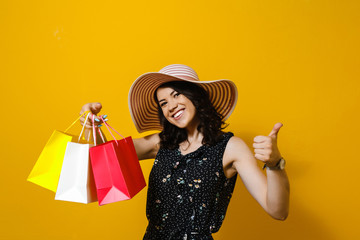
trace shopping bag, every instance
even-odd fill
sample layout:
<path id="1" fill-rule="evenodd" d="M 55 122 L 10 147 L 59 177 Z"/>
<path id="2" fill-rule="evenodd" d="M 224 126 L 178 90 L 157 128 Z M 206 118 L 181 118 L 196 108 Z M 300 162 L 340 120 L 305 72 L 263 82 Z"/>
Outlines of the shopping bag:
<path id="1" fill-rule="evenodd" d="M 80 143 L 81 136 L 84 132 L 85 124 L 84 124 L 80 134 L 77 142 L 68 142 L 65 153 L 62 166 L 59 180 L 55 197 L 55 200 L 60 200 L 74 202 L 85 203 L 89 203 L 97 201 L 96 190 L 92 172 L 89 157 L 89 153 L 90 143 Z M 89 112 L 86 117 L 85 121 L 86 123 L 90 114 Z"/>
<path id="2" fill-rule="evenodd" d="M 102 205 L 133 198 L 136 194 L 146 186 L 146 184 L 134 146 L 133 142 L 131 137 L 125 138 L 114 129 L 111 127 L 101 118 L 115 140 L 112 140 L 107 142 L 90 148 L 90 156 L 97 192 L 98 201 L 100 206 Z M 120 140 L 116 140 L 110 130 L 110 128 L 124 138 Z"/>
<path id="3" fill-rule="evenodd" d="M 68 142 L 72 142 L 77 140 L 77 137 L 66 132 L 84 115 L 89 112 L 85 112 L 75 120 L 64 132 L 57 130 L 55 130 L 46 144 L 40 155 L 27 179 L 27 180 L 54 192 L 56 191 L 61 169 L 66 148 Z"/>

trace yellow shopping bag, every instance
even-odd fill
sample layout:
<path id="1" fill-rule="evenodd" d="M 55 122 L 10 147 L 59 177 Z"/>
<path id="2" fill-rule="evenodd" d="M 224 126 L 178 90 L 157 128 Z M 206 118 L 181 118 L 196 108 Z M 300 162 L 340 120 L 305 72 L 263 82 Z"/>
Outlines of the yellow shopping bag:
<path id="1" fill-rule="evenodd" d="M 57 187 L 60 174 L 67 145 L 68 142 L 78 142 L 78 136 L 72 135 L 66 132 L 82 117 L 82 116 L 90 112 L 89 111 L 85 112 L 68 127 L 64 132 L 55 130 L 46 144 L 37 161 L 30 174 L 26 180 L 41 186 L 54 192 L 56 192 Z"/>

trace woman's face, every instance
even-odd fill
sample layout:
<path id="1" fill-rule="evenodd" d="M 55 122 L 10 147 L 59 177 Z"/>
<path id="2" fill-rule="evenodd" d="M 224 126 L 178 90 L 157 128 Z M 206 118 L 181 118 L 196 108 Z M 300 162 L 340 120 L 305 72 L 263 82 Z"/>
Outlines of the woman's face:
<path id="1" fill-rule="evenodd" d="M 166 87 L 157 89 L 157 97 L 160 108 L 161 107 L 164 117 L 172 124 L 180 128 L 186 128 L 196 123 L 196 109 L 192 102 L 188 98 L 182 94 L 169 87 Z"/>

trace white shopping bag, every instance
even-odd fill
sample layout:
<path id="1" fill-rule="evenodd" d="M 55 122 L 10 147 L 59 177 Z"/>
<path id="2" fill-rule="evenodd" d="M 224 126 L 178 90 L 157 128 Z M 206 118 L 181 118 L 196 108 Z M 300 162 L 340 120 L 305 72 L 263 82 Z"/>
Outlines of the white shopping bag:
<path id="1" fill-rule="evenodd" d="M 97 197 L 95 184 L 91 167 L 89 156 L 89 152 L 90 144 L 79 143 L 85 126 L 84 126 L 79 136 L 78 143 L 74 142 L 68 142 L 66 149 L 64 158 L 57 189 L 56 193 L 55 200 L 60 200 L 74 202 L 85 203 L 89 203 L 97 201 Z M 86 122 L 88 118 L 90 113 L 88 113 L 85 122 Z"/>

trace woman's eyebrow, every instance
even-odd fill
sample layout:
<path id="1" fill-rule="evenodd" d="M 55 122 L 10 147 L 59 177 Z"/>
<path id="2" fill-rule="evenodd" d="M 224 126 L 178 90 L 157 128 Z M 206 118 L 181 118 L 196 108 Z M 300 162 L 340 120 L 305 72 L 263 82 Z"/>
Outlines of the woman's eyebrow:
<path id="1" fill-rule="evenodd" d="M 176 91 L 174 89 L 170 94 L 171 97 Z M 162 99 L 158 101 L 159 103 L 163 101 L 165 101 L 165 99 Z"/>

